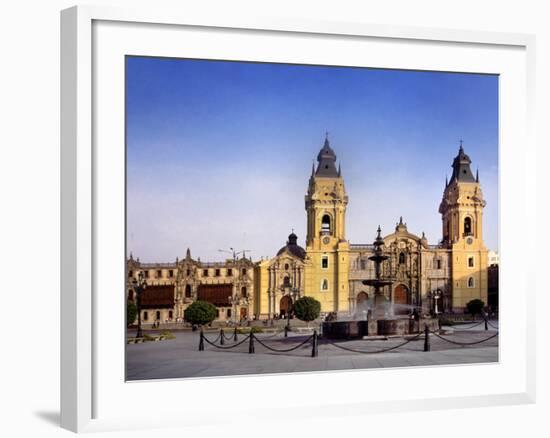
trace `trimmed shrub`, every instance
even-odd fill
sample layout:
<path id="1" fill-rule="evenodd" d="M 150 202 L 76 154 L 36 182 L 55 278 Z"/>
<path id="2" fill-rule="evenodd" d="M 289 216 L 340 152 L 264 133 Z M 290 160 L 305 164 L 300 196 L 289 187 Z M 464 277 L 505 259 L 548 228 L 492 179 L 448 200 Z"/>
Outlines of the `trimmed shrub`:
<path id="1" fill-rule="evenodd" d="M 208 302 L 199 300 L 192 303 L 184 312 L 184 320 L 192 324 L 205 325 L 211 323 L 216 317 L 216 307 L 212 304 Z"/>
<path id="2" fill-rule="evenodd" d="M 479 299 L 473 299 L 466 304 L 467 311 L 473 316 L 478 315 L 476 314 L 481 314 L 485 306 L 485 302 Z"/>
<path id="3" fill-rule="evenodd" d="M 314 298 L 305 296 L 305 297 L 300 298 L 294 303 L 293 310 L 295 315 L 298 319 L 303 321 L 308 322 L 312 321 L 316 319 L 320 316 L 321 304 L 319 301 Z"/>
<path id="4" fill-rule="evenodd" d="M 128 326 L 132 325 L 135 321 L 137 316 L 137 309 L 136 304 L 132 301 L 127 301 L 127 326 Z"/>

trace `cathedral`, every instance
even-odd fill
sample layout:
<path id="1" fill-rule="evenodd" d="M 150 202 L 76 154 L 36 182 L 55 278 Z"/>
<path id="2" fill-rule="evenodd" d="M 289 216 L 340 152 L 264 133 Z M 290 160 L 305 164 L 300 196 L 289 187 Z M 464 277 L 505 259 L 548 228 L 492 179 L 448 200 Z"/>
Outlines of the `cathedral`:
<path id="1" fill-rule="evenodd" d="M 133 281 L 141 271 L 148 286 L 142 296 L 142 320 L 146 322 L 182 322 L 184 309 L 194 300 L 206 300 L 216 305 L 218 320 L 268 319 L 288 316 L 295 300 L 303 296 L 312 296 L 320 302 L 322 312 L 350 316 L 373 304 L 374 292 L 370 286 L 365 286 L 363 280 L 374 278 L 374 263 L 368 258 L 374 254 L 374 245 L 351 243 L 346 239 L 346 210 L 349 201 L 340 167 L 336 167 L 337 157 L 327 137 L 317 156 L 317 167 L 313 166 L 305 197 L 306 227 L 305 247 L 300 246 L 296 235 L 291 232 L 286 243 L 273 258 L 255 261 L 245 257 L 229 259 L 220 263 L 206 263 L 192 258 L 189 249 L 184 259 L 169 263 L 143 263 L 131 256 L 127 261 L 127 293 L 130 300 L 134 300 Z M 478 175 L 472 175 L 470 157 L 465 153 L 461 143 L 458 153 L 452 163 L 452 177 L 446 182 L 439 208 L 442 222 L 442 238 L 438 244 L 429 244 L 423 232 L 421 236 L 411 233 L 401 217 L 392 233 L 383 237 L 383 251 L 388 258 L 382 263 L 382 277 L 392 283 L 383 289 L 385 300 L 392 305 L 396 313 L 409 313 L 414 307 L 425 313 L 463 313 L 467 302 L 477 297 L 487 303 L 488 280 L 487 275 L 487 251 L 483 239 L 482 215 L 485 205 Z"/>

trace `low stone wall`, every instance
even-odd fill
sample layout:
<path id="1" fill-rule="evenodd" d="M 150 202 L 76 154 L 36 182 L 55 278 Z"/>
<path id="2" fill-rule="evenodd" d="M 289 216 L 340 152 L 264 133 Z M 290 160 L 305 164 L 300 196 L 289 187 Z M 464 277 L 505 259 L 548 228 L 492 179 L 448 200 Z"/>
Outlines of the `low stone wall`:
<path id="1" fill-rule="evenodd" d="M 416 321 L 408 318 L 386 319 L 363 321 L 359 320 L 322 322 L 322 335 L 332 339 L 348 339 L 361 338 L 365 336 L 389 336 L 394 335 L 398 336 L 410 334 L 415 334 L 424 331 L 426 324 L 431 331 L 435 331 L 439 329 L 439 323 L 437 318 L 422 318 Z"/>
<path id="2" fill-rule="evenodd" d="M 361 338 L 368 335 L 368 325 L 367 321 L 359 321 L 356 320 L 352 321 L 338 321 L 322 322 L 322 335 L 331 339 L 346 339 Z"/>

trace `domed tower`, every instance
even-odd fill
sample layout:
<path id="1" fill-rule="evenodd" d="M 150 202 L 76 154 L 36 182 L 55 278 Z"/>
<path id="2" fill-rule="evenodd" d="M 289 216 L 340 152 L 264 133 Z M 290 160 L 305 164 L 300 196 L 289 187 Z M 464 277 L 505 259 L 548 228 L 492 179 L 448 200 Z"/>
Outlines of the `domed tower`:
<path id="1" fill-rule="evenodd" d="M 345 236 L 345 218 L 348 201 L 340 166 L 336 167 L 336 155 L 331 146 L 327 135 L 323 146 L 317 156 L 317 169 L 313 165 L 305 201 L 305 207 L 307 214 L 306 252 L 311 260 L 309 267 L 310 271 L 307 280 L 306 293 L 318 299 L 321 303 L 323 312 L 333 311 L 348 312 L 348 300 L 349 290 L 348 277 L 349 263 L 348 259 L 349 245 Z"/>
<path id="2" fill-rule="evenodd" d="M 464 151 L 461 140 L 458 155 L 454 158 L 452 166 L 453 171 L 450 181 L 446 181 L 443 198 L 438 211 L 442 216 L 443 238 L 443 245 L 451 250 L 451 261 L 452 309 L 459 312 L 463 311 L 467 302 L 475 298 L 482 299 L 487 305 L 487 250 L 484 243 L 482 226 L 483 210 L 486 204 L 484 199 L 479 180 L 479 173 L 475 178 L 470 168 L 471 159 Z"/>

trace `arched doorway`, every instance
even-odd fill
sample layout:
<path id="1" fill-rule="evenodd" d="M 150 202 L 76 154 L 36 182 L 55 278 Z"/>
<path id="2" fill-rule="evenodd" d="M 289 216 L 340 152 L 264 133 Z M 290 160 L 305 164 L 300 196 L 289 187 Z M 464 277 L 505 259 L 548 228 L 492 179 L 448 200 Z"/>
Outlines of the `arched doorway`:
<path id="1" fill-rule="evenodd" d="M 408 314 L 409 310 L 406 305 L 409 304 L 409 292 L 408 288 L 404 285 L 400 284 L 394 290 L 393 302 L 394 306 L 394 314 Z"/>
<path id="2" fill-rule="evenodd" d="M 279 313 L 281 317 L 283 316 L 288 317 L 292 309 L 292 299 L 287 295 L 286 295 L 281 298 L 279 307 L 280 311 Z"/>
<path id="3" fill-rule="evenodd" d="M 368 300 L 368 294 L 365 292 L 363 291 L 359 293 L 356 298 L 356 307 L 359 308 L 366 308 Z"/>

